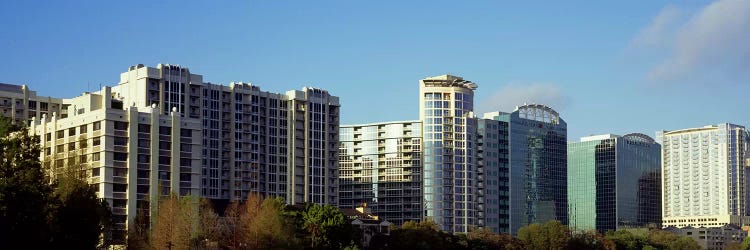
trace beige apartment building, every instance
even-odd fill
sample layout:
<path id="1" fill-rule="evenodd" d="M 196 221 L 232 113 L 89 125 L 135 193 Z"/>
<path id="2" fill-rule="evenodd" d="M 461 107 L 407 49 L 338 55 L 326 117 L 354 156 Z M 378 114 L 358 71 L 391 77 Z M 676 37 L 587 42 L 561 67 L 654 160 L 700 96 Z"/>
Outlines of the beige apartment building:
<path id="1" fill-rule="evenodd" d="M 718 227 L 730 224 L 741 226 L 750 224 L 748 212 L 747 170 L 750 153 L 748 146 L 750 138 L 745 127 L 727 123 L 695 128 L 657 132 L 657 139 L 662 145 L 662 218 L 664 227 Z"/>
<path id="2" fill-rule="evenodd" d="M 0 115 L 7 118 L 16 123 L 27 123 L 31 118 L 35 117 L 39 118 L 43 115 L 50 115 L 56 113 L 63 118 L 67 116 L 67 109 L 62 99 L 42 96 L 38 96 L 36 92 L 29 90 L 28 86 L 24 85 L 17 85 L 4 83 L 0 83 Z"/>
<path id="3" fill-rule="evenodd" d="M 251 192 L 266 197 L 284 197 L 289 204 L 309 202 L 338 205 L 338 151 L 339 99 L 322 89 L 306 88 L 280 93 L 262 92 L 258 86 L 248 83 L 215 84 L 204 82 L 201 75 L 193 74 L 185 67 L 160 64 L 156 67 L 131 66 L 116 85 L 70 99 L 39 97 L 25 86 L 0 84 L 0 98 L 6 98 L 16 121 L 28 121 L 30 133 L 40 136 L 42 149 L 40 158 L 49 166 L 63 166 L 67 163 L 81 163 L 90 182 L 98 186 L 98 195 L 108 200 L 115 216 L 115 239 L 124 239 L 127 228 L 140 210 L 151 211 L 159 196 L 174 193 L 204 197 L 222 203 L 245 199 Z"/>

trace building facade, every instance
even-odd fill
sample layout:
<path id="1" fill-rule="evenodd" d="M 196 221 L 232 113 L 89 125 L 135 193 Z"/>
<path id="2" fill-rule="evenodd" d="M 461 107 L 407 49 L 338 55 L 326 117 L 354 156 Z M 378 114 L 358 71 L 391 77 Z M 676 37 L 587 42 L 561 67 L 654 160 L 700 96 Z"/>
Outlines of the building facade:
<path id="1" fill-rule="evenodd" d="M 28 125 L 30 120 L 35 117 L 38 119 L 45 115 L 50 116 L 54 113 L 60 118 L 67 118 L 67 105 L 63 103 L 62 99 L 58 98 L 38 96 L 35 91 L 30 90 L 27 85 L 17 85 L 4 83 L 0 83 L 0 116 L 10 119 L 13 123 Z"/>
<path id="2" fill-rule="evenodd" d="M 744 239 L 748 236 L 748 232 L 737 226 L 732 224 L 729 224 L 717 227 L 694 227 L 690 226 L 679 228 L 671 226 L 664 229 L 681 236 L 689 237 L 696 241 L 700 245 L 702 249 L 711 250 L 719 250 L 726 249 L 726 247 L 733 243 L 742 243 Z"/>
<path id="3" fill-rule="evenodd" d="M 460 77 L 449 75 L 443 75 L 420 80 L 420 119 L 423 123 L 424 157 L 424 215 L 433 219 L 444 230 L 450 232 L 467 232 L 470 227 L 477 224 L 476 169 L 475 143 L 476 137 L 476 120 L 473 116 L 473 94 L 478 85 Z"/>
<path id="4" fill-rule="evenodd" d="M 353 209 L 364 205 L 384 219 L 397 225 L 401 225 L 406 221 L 420 221 L 422 217 L 422 139 L 421 135 L 422 123 L 418 121 L 400 121 L 357 125 L 345 125 L 340 127 L 339 176 L 339 207 Z"/>
<path id="5" fill-rule="evenodd" d="M 508 160 L 509 168 L 509 203 L 510 219 L 509 232 L 514 234 L 523 226 L 534 223 L 542 223 L 552 220 L 556 220 L 568 225 L 567 170 L 567 125 L 555 110 L 546 106 L 537 104 L 530 104 L 518 107 L 512 113 L 496 112 L 485 114 L 484 117 L 507 123 L 508 127 L 508 145 L 509 151 Z"/>
<path id="6" fill-rule="evenodd" d="M 662 213 L 664 226 L 684 227 L 688 226 L 697 227 L 715 227 L 731 224 L 742 226 L 749 224 L 748 215 L 748 201 L 746 168 L 748 167 L 748 132 L 744 126 L 725 123 L 697 128 L 693 128 L 671 131 L 657 131 L 657 138 L 662 144 L 662 182 L 663 202 Z"/>
<path id="7" fill-rule="evenodd" d="M 572 230 L 596 230 L 602 233 L 623 228 L 660 228 L 661 218 L 660 185 L 661 147 L 652 138 L 638 133 L 619 136 L 610 134 L 584 137 L 578 142 L 568 143 L 568 179 L 569 225 Z"/>
<path id="8" fill-rule="evenodd" d="M 199 195 L 200 186 L 201 140 L 200 120 L 183 117 L 176 111 L 164 114 L 154 107 L 143 108 L 131 107 L 124 108 L 121 101 L 112 97 L 110 87 L 104 87 L 101 91 L 87 94 L 71 99 L 67 99 L 69 116 L 65 118 L 58 118 L 55 112 L 49 117 L 43 114 L 40 119 L 32 118 L 30 132 L 41 137 L 41 158 L 44 165 L 53 168 L 53 175 L 63 172 L 63 168 L 75 167 L 85 179 L 97 187 L 97 195 L 107 201 L 111 206 L 113 215 L 113 240 L 121 242 L 125 239 L 128 221 L 132 222 L 139 211 L 150 212 L 153 207 L 147 204 L 157 204 L 158 197 L 172 193 L 183 195 Z"/>
<path id="9" fill-rule="evenodd" d="M 284 197 L 289 204 L 308 202 L 336 205 L 338 201 L 338 143 L 339 105 L 338 98 L 321 89 L 307 88 L 280 93 L 262 92 L 259 87 L 248 83 L 232 83 L 227 86 L 203 82 L 203 76 L 190 73 L 188 68 L 174 65 L 160 64 L 154 68 L 141 65 L 131 66 L 127 72 L 121 74 L 120 83 L 111 90 L 126 103 L 137 107 L 155 105 L 165 112 L 175 109 L 184 116 L 199 119 L 202 124 L 203 142 L 201 192 L 203 196 L 211 199 L 232 201 L 245 199 L 250 192 L 266 196 Z"/>
<path id="10" fill-rule="evenodd" d="M 0 97 L 12 104 L 11 117 L 18 121 L 30 119 L 30 132 L 42 138 L 41 159 L 50 166 L 85 165 L 82 170 L 92 184 L 99 185 L 98 195 L 106 199 L 112 207 L 117 238 L 123 239 L 129 223 L 133 222 L 137 211 L 153 212 L 158 196 L 172 193 L 205 197 L 220 203 L 243 200 L 252 192 L 265 197 L 283 197 L 291 204 L 307 202 L 338 205 L 338 175 L 339 105 L 338 98 L 321 89 L 307 88 L 280 93 L 263 92 L 258 86 L 245 83 L 233 83 L 227 86 L 203 82 L 203 76 L 191 73 L 187 68 L 173 65 L 160 64 L 156 67 L 132 66 L 122 76 L 119 84 L 70 99 L 39 98 L 24 86 L 0 85 Z"/>
<path id="11" fill-rule="evenodd" d="M 477 195 L 478 203 L 477 208 L 478 226 L 482 227 L 486 227 L 497 233 L 509 233 L 510 213 L 509 201 L 510 197 L 509 162 L 508 123 L 503 121 L 498 121 L 490 119 L 477 119 L 477 129 L 478 133 L 477 138 Z"/>

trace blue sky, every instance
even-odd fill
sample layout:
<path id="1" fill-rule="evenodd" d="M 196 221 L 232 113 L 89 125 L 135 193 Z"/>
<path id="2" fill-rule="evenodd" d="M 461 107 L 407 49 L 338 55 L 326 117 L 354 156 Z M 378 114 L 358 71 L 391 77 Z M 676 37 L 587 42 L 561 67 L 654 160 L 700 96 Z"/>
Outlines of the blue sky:
<path id="1" fill-rule="evenodd" d="M 211 82 L 250 81 L 269 91 L 284 91 L 309 86 L 324 88 L 341 97 L 343 124 L 418 119 L 418 80 L 425 77 L 450 73 L 475 82 L 479 85 L 475 98 L 477 112 L 500 110 L 509 111 L 524 102 L 544 103 L 559 111 L 569 126 L 569 141 L 588 134 L 641 132 L 652 136 L 657 129 L 669 130 L 726 122 L 749 125 L 748 97 L 750 83 L 750 1 L 624 1 L 620 3 L 603 3 L 588 1 L 554 1 L 543 3 L 484 1 L 253 1 L 249 2 L 209 1 L 3 1 L 0 5 L 0 82 L 27 84 L 42 95 L 73 97 L 100 84 L 115 85 L 128 66 L 140 63 L 153 66 L 159 63 L 181 64 Z"/>

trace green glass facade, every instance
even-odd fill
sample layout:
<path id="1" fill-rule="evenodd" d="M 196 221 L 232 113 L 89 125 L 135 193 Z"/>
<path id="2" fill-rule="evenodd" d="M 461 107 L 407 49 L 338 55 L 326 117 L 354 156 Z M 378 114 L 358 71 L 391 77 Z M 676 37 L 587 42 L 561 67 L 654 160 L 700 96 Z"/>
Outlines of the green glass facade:
<path id="1" fill-rule="evenodd" d="M 569 209 L 569 226 L 576 230 L 596 230 L 602 232 L 624 228 L 638 228 L 659 226 L 661 214 L 660 145 L 644 134 L 631 134 L 620 137 L 612 135 L 588 137 L 579 142 L 568 143 L 568 187 Z"/>

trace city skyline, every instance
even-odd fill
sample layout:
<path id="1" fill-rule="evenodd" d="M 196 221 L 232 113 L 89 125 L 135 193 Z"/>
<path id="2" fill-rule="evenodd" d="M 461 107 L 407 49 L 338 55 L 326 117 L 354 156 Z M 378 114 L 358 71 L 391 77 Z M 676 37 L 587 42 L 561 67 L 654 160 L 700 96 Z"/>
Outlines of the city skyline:
<path id="1" fill-rule="evenodd" d="M 132 64 L 178 63 L 208 76 L 207 82 L 226 84 L 232 81 L 249 81 L 276 92 L 308 86 L 325 89 L 342 98 L 341 125 L 417 119 L 415 81 L 429 76 L 451 74 L 467 77 L 478 84 L 476 112 L 511 111 L 525 102 L 548 105 L 563 114 L 570 126 L 568 139 L 593 134 L 639 132 L 652 136 L 655 131 L 728 122 L 748 125 L 749 111 L 724 107 L 739 107 L 750 87 L 746 85 L 747 74 L 741 70 L 747 61 L 739 56 L 748 51 L 747 38 L 734 32 L 715 33 L 722 27 L 735 27 L 738 31 L 746 30 L 748 19 L 729 20 L 713 18 L 718 10 L 732 10 L 733 16 L 748 16 L 750 5 L 741 1 L 700 2 L 687 3 L 648 2 L 635 6 L 593 3 L 553 3 L 542 5 L 479 3 L 473 6 L 441 2 L 426 4 L 407 3 L 357 6 L 340 2 L 282 4 L 264 3 L 215 5 L 160 3 L 143 7 L 141 16 L 116 14 L 138 4 L 101 6 L 97 3 L 51 3 L 40 5 L 25 3 L 6 3 L 2 11 L 2 21 L 16 24 L 2 32 L 7 39 L 0 41 L 5 56 L 0 65 L 0 81 L 15 84 L 27 84 L 41 95 L 73 98 L 82 92 L 117 83 L 117 74 Z M 470 14 L 462 18 L 433 18 L 432 13 L 442 13 L 448 10 Z M 712 42 L 694 38 L 696 33 L 713 35 Z M 74 69 L 93 65 L 98 69 L 81 74 Z M 356 91 L 363 86 L 377 86 L 364 95 Z M 159 27 L 169 22 L 153 20 L 175 20 L 166 32 Z M 379 103 L 387 113 L 371 109 L 373 103 Z M 687 69 L 671 69 L 663 65 L 686 65 Z M 716 57 L 728 59 L 716 67 Z M 159 11 L 167 7 L 180 11 Z M 440 37 L 438 31 L 451 35 Z M 45 74 L 35 73 L 44 68 Z M 510 100 L 501 103 L 491 100 Z"/>

